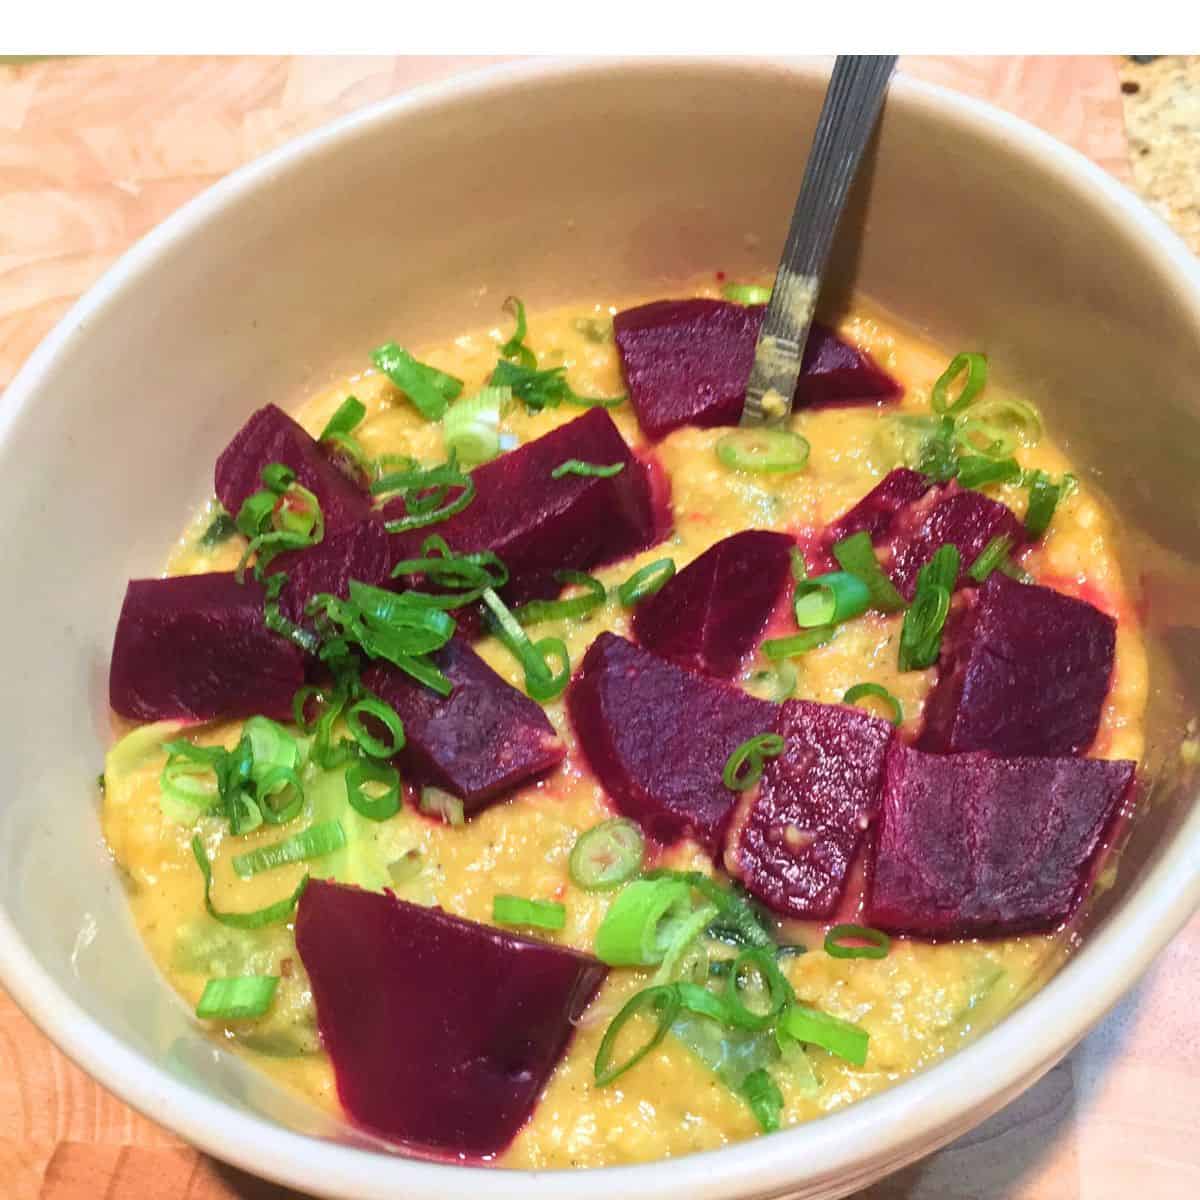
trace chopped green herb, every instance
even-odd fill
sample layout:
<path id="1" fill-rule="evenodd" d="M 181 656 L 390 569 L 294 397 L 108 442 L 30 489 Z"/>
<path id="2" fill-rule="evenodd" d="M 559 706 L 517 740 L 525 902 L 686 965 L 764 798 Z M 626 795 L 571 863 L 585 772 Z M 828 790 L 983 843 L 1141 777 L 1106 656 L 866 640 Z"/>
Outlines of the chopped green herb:
<path id="1" fill-rule="evenodd" d="M 386 373 L 393 383 L 404 393 L 423 416 L 432 421 L 442 419 L 448 404 L 459 396 L 463 387 L 462 381 L 436 368 L 419 362 L 408 352 L 392 341 L 373 351 L 371 357 L 376 367 Z"/>

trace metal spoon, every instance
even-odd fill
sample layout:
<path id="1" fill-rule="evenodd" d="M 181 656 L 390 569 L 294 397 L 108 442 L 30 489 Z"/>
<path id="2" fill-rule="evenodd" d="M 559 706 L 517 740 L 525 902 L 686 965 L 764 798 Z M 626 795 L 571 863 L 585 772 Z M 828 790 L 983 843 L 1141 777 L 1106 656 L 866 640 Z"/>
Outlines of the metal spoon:
<path id="1" fill-rule="evenodd" d="M 837 56 L 771 295 L 759 334 L 740 425 L 778 424 L 790 415 L 805 346 L 835 232 L 847 194 L 879 114 L 897 56 Z"/>

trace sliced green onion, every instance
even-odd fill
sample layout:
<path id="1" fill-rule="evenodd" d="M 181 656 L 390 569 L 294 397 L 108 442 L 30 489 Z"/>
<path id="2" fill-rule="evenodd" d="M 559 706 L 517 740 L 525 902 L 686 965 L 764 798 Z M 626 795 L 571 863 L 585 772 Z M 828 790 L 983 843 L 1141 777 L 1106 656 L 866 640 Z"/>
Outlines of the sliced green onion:
<path id="1" fill-rule="evenodd" d="M 261 469 L 261 480 L 266 489 L 277 495 L 282 495 L 296 480 L 295 472 L 291 468 L 280 462 L 272 462 Z"/>
<path id="2" fill-rule="evenodd" d="M 807 463 L 810 450 L 809 442 L 800 435 L 788 430 L 765 429 L 742 429 L 724 436 L 716 444 L 716 454 L 721 464 L 736 471 L 756 473 L 788 473 L 802 471 Z"/>
<path id="3" fill-rule="evenodd" d="M 228 978 L 214 978 L 207 981 L 195 1011 L 198 1018 L 216 1020 L 234 1020 L 251 1019 L 263 1016 L 270 1009 L 279 981 L 279 977 L 258 975 Z"/>
<path id="4" fill-rule="evenodd" d="M 577 618 L 585 616 L 604 605 L 607 599 L 607 592 L 602 582 L 590 575 L 575 571 L 558 571 L 553 575 L 557 581 L 586 589 L 584 594 L 560 600 L 534 600 L 513 609 L 512 614 L 523 627 L 548 620 Z"/>
<path id="5" fill-rule="evenodd" d="M 493 902 L 493 921 L 501 925 L 522 926 L 558 931 L 565 927 L 566 907 L 558 902 L 535 900 L 509 895 L 495 895 Z"/>
<path id="6" fill-rule="evenodd" d="M 972 415 L 978 420 L 1013 431 L 1029 446 L 1035 445 L 1041 438 L 1043 431 L 1042 417 L 1036 407 L 1024 401 L 1004 396 L 994 396 L 981 400 L 973 406 Z"/>
<path id="7" fill-rule="evenodd" d="M 347 438 L 366 416 L 366 408 L 355 396 L 349 395 L 342 403 L 327 423 L 317 440 L 324 441 Z"/>
<path id="8" fill-rule="evenodd" d="M 881 612 L 888 613 L 903 610 L 905 602 L 880 565 L 869 532 L 860 531 L 836 543 L 833 548 L 833 555 L 843 570 L 861 580 L 870 592 L 871 607 Z"/>
<path id="9" fill-rule="evenodd" d="M 394 708 L 375 698 L 366 698 L 355 703 L 346 713 L 346 723 L 359 746 L 366 754 L 376 758 L 391 758 L 406 744 L 402 721 Z M 372 736 L 364 727 L 361 719 L 363 715 L 372 717 L 383 725 L 389 737 L 389 741 L 385 742 Z"/>
<path id="10" fill-rule="evenodd" d="M 1010 458 L 1017 447 L 1017 438 L 1013 433 L 999 426 L 974 418 L 966 418 L 958 422 L 955 435 L 960 445 L 977 455 L 990 459 L 1001 460 Z M 961 478 L 961 462 L 959 472 Z"/>
<path id="11" fill-rule="evenodd" d="M 1020 479 L 1022 475 L 1021 469 L 1015 459 L 1010 457 L 997 459 L 989 458 L 982 455 L 966 455 L 959 459 L 957 479 L 964 488 L 978 489 L 992 484 L 1014 482 Z"/>
<path id="12" fill-rule="evenodd" d="M 460 395 L 463 385 L 462 381 L 429 365 L 420 363 L 393 341 L 373 350 L 371 357 L 376 367 L 386 373 L 394 384 L 402 391 L 425 418 L 432 421 L 440 420 L 444 415 L 448 404 Z"/>
<path id="13" fill-rule="evenodd" d="M 795 1001 L 779 1016 L 779 1026 L 787 1035 L 802 1043 L 818 1046 L 854 1065 L 863 1066 L 866 1061 L 869 1044 L 869 1034 L 861 1027 Z"/>
<path id="14" fill-rule="evenodd" d="M 437 817 L 444 824 L 455 827 L 462 827 L 465 823 L 465 808 L 462 799 L 444 790 L 429 785 L 421 789 L 419 800 L 419 810 L 428 815 Z"/>
<path id="15" fill-rule="evenodd" d="M 955 416 L 962 412 L 971 404 L 986 385 L 988 370 L 986 357 L 978 353 L 964 352 L 955 356 L 945 371 L 934 384 L 931 394 L 931 409 L 940 416 Z M 957 399 L 950 403 L 949 391 L 960 375 L 964 377 Z"/>
<path id="16" fill-rule="evenodd" d="M 375 481 L 370 490 L 376 496 L 398 493 L 402 495 L 406 516 L 384 523 L 388 533 L 398 533 L 444 521 L 467 507 L 475 498 L 476 486 L 470 475 L 459 470 L 455 456 L 451 454 L 448 462 L 432 468 L 412 469 L 388 474 Z M 459 488 L 457 494 L 451 498 L 449 494 L 452 488 Z"/>
<path id="17" fill-rule="evenodd" d="M 568 861 L 570 878 L 578 886 L 588 891 L 600 891 L 609 890 L 631 879 L 641 868 L 645 853 L 645 839 L 639 826 L 627 818 L 615 818 L 604 822 L 581 834 L 574 845 Z"/>
<path id="18" fill-rule="evenodd" d="M 947 482 L 957 474 L 959 461 L 957 450 L 956 425 L 953 417 L 946 416 L 941 418 L 932 434 L 926 439 L 918 470 L 938 482 Z"/>
<path id="19" fill-rule="evenodd" d="M 220 801 L 218 782 L 211 762 L 199 761 L 170 752 L 159 779 L 161 809 L 168 818 L 180 824 L 191 825 Z"/>
<path id="20" fill-rule="evenodd" d="M 483 388 L 472 396 L 460 399 L 449 407 L 443 420 L 443 437 L 447 455 L 456 455 L 458 460 L 469 466 L 488 462 L 501 452 L 500 422 L 512 405 L 512 392 L 510 388 L 489 386 Z"/>
<path id="21" fill-rule="evenodd" d="M 721 288 L 722 297 L 742 305 L 764 305 L 769 303 L 772 293 L 772 288 L 755 285 L 728 283 Z"/>
<path id="22" fill-rule="evenodd" d="M 681 1011 L 680 991 L 673 984 L 647 988 L 635 994 L 621 1009 L 608 1027 L 599 1046 L 594 1065 L 594 1078 L 597 1086 L 607 1086 L 634 1066 L 661 1043 Z M 613 1062 L 616 1044 L 621 1031 L 635 1017 L 641 1015 L 652 1016 L 657 1020 L 653 1033 L 622 1061 Z"/>
<path id="23" fill-rule="evenodd" d="M 887 719 L 897 728 L 903 723 L 903 708 L 900 700 L 882 685 L 871 682 L 864 682 L 853 686 L 846 691 L 843 697 L 843 703 L 853 705 L 863 698 L 872 697 L 883 701 L 890 708 L 890 715 Z"/>
<path id="24" fill-rule="evenodd" d="M 766 1029 L 793 998 L 793 992 L 790 984 L 780 970 L 773 955 L 764 947 L 748 947 L 740 952 L 734 960 L 727 977 L 724 996 L 728 1013 L 728 1022 L 736 1027 L 754 1031 Z M 766 994 L 766 1008 L 756 1012 L 747 1007 L 742 998 L 743 976 L 747 970 L 757 975 Z"/>
<path id="25" fill-rule="evenodd" d="M 748 1074 L 742 1083 L 739 1091 L 764 1132 L 773 1132 L 779 1130 L 783 1104 L 783 1098 L 777 1085 L 765 1068 L 758 1068 Z"/>
<path id="26" fill-rule="evenodd" d="M 888 935 L 881 931 L 855 924 L 840 924 L 830 928 L 825 936 L 824 949 L 831 957 L 847 959 L 853 958 L 882 959 L 888 955 L 891 943 Z"/>
<path id="27" fill-rule="evenodd" d="M 286 824 L 299 815 L 303 807 L 305 793 L 300 776 L 295 769 L 285 766 L 273 766 L 256 776 L 258 809 L 264 822 L 273 825 Z M 275 797 L 286 795 L 290 787 L 290 799 L 280 805 Z"/>
<path id="28" fill-rule="evenodd" d="M 763 773 L 765 759 L 775 757 L 783 753 L 785 746 L 782 736 L 776 733 L 767 732 L 751 737 L 739 745 L 729 757 L 724 767 L 722 776 L 725 787 L 733 791 L 747 791 L 758 783 Z"/>
<path id="29" fill-rule="evenodd" d="M 199 539 L 199 543 L 202 547 L 210 548 L 225 542 L 238 531 L 237 526 L 232 517 L 227 513 L 222 511 L 215 516 Z"/>
<path id="30" fill-rule="evenodd" d="M 857 576 L 848 572 L 832 572 L 803 581 L 796 585 L 793 608 L 797 624 L 803 628 L 841 624 L 866 612 L 871 603 L 871 593 L 866 584 Z"/>
<path id="31" fill-rule="evenodd" d="M 235 574 L 239 583 L 243 582 L 245 569 L 251 558 L 256 558 L 255 576 L 261 578 L 273 557 L 282 551 L 305 548 L 320 543 L 324 538 L 325 524 L 320 504 L 314 493 L 296 482 L 294 471 L 280 463 L 270 463 L 262 469 L 261 476 L 266 488 L 247 497 L 238 512 L 235 525 L 250 541 L 236 567 Z"/>
<path id="32" fill-rule="evenodd" d="M 821 1084 L 810 1059 L 803 1046 L 788 1035 L 777 1023 L 775 1031 L 776 1043 L 780 1051 L 782 1065 L 788 1072 L 793 1085 L 806 1094 L 815 1096 L 820 1090 Z"/>
<path id="33" fill-rule="evenodd" d="M 1073 489 L 1076 483 L 1074 476 L 1067 475 L 1056 485 L 1044 471 L 1034 470 L 1025 478 L 1030 490 L 1029 500 L 1025 520 L 1025 528 L 1030 538 L 1036 540 L 1045 533 L 1058 505 Z"/>
<path id="34" fill-rule="evenodd" d="M 307 885 L 309 876 L 305 875 L 290 896 L 260 909 L 248 912 L 219 912 L 211 901 L 211 887 L 212 871 L 202 838 L 196 834 L 191 841 L 192 850 L 204 880 L 204 900 L 206 909 L 210 917 L 226 926 L 242 929 L 257 929 L 272 924 L 280 923 L 287 920 L 295 909 Z"/>
<path id="35" fill-rule="evenodd" d="M 610 966 L 656 965 L 662 961 L 673 940 L 673 926 L 687 919 L 692 910 L 689 885 L 674 879 L 639 879 L 627 884 L 616 896 L 596 934 L 595 952 L 597 957 Z"/>
<path id="36" fill-rule="evenodd" d="M 676 574 L 676 567 L 673 559 L 663 558 L 641 567 L 618 587 L 617 592 L 621 604 L 626 607 L 632 607 L 641 600 L 657 593 Z"/>
<path id="37" fill-rule="evenodd" d="M 695 890 L 719 911 L 708 930 L 710 936 L 742 945 L 773 946 L 773 938 L 763 924 L 755 907 L 745 896 L 730 888 L 724 887 L 708 876 L 696 871 L 684 872 L 659 867 L 645 874 L 646 880 L 671 880 L 683 883 Z"/>
<path id="38" fill-rule="evenodd" d="M 487 588 L 482 591 L 482 599 L 494 618 L 496 635 L 524 667 L 526 690 L 530 697 L 541 703 L 546 703 L 558 697 L 565 688 L 570 678 L 570 664 L 565 644 L 558 638 L 545 638 L 535 643 L 531 641 L 519 622 L 492 588 Z M 547 662 L 548 657 L 558 659 L 560 666 L 556 673 Z"/>
<path id="39" fill-rule="evenodd" d="M 423 575 L 436 586 L 451 589 L 459 588 L 466 590 L 445 595 L 437 595 L 415 592 L 408 593 L 411 600 L 432 607 L 457 608 L 478 600 L 484 587 L 499 589 L 509 582 L 509 572 L 497 555 L 490 551 L 456 554 L 440 536 L 432 535 L 423 542 L 420 558 L 401 560 L 394 565 L 391 572 L 392 578 L 413 575 Z"/>
<path id="40" fill-rule="evenodd" d="M 575 459 L 569 459 L 561 463 L 552 470 L 551 477 L 556 480 L 568 475 L 588 477 L 610 478 L 620 473 L 624 469 L 625 463 L 616 463 L 608 465 L 597 464 Z"/>
<path id="41" fill-rule="evenodd" d="M 394 768 L 384 763 L 367 759 L 354 761 L 348 768 L 345 775 L 348 804 L 360 815 L 370 820 L 381 822 L 395 815 L 400 808 L 400 775 Z M 368 785 L 372 785 L 372 791 L 367 791 Z M 373 790 L 381 786 L 383 791 Z"/>
<path id="42" fill-rule="evenodd" d="M 565 378 L 566 367 L 561 366 L 544 370 L 537 370 L 502 359 L 494 369 L 490 378 L 491 385 L 511 387 L 513 396 L 522 400 L 529 412 L 536 412 L 565 403 L 588 407 L 616 407 L 624 402 L 625 396 L 605 397 L 585 397 L 574 392 Z"/>
<path id="43" fill-rule="evenodd" d="M 701 985 L 680 979 L 673 984 L 679 998 L 681 1009 L 713 1020 L 722 1025 L 728 1025 L 728 1011 L 726 1003 L 721 996 Z"/>
<path id="44" fill-rule="evenodd" d="M 982 584 L 995 569 L 999 568 L 1007 558 L 1013 543 L 1012 535 L 1002 534 L 992 538 L 977 557 L 968 570 L 969 577 Z"/>
<path id="45" fill-rule="evenodd" d="M 689 952 L 719 912 L 715 905 L 705 904 L 693 911 L 691 915 L 673 924 L 671 940 L 653 982 L 666 983 L 675 981 L 676 975 Z M 723 1008 L 722 1002 L 716 1000 L 717 1008 Z"/>
<path id="46" fill-rule="evenodd" d="M 905 615 L 901 631 L 899 654 L 899 670 L 904 671 L 925 669 L 936 663 L 940 650 L 943 630 L 950 608 L 951 593 L 957 580 L 959 568 L 959 552 L 953 544 L 943 544 L 919 571 L 913 604 Z"/>
<path id="47" fill-rule="evenodd" d="M 761 645 L 761 649 L 765 656 L 775 662 L 806 653 L 830 642 L 837 633 L 837 627 L 830 625 L 811 629 L 804 633 L 773 639 L 767 639 Z"/>
<path id="48" fill-rule="evenodd" d="M 537 367 L 536 355 L 523 343 L 527 333 L 527 324 L 525 307 L 522 301 L 514 296 L 509 296 L 504 303 L 503 308 L 514 316 L 516 327 L 513 335 L 498 349 L 502 358 L 515 360 L 521 366 L 532 369 Z"/>
<path id="49" fill-rule="evenodd" d="M 240 878 L 249 878 L 261 872 L 302 861 L 325 856 L 343 848 L 347 842 L 340 821 L 330 820 L 312 826 L 277 843 L 258 847 L 253 851 L 235 856 L 232 861 L 234 871 Z"/>
<path id="50" fill-rule="evenodd" d="M 797 670 L 784 658 L 772 669 L 756 670 L 746 681 L 745 688 L 751 694 L 763 699 L 774 702 L 782 702 L 792 697 L 798 682 Z"/>

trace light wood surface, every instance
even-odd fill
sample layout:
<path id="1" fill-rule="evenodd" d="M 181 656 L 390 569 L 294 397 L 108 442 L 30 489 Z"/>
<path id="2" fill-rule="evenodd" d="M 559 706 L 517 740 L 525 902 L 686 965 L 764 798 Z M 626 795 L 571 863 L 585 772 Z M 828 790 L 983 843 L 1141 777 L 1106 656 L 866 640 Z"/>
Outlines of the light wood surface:
<path id="1" fill-rule="evenodd" d="M 195 59 L 57 59 L 0 68 L 0 389 L 72 302 L 120 253 L 194 194 L 255 155 L 334 117 L 422 82 L 495 61 L 476 59 Z M 1073 1054 L 1016 1103 L 952 1146 L 863 1194 L 867 1200 L 1197 1200 L 1200 1186 L 1200 927 L 1199 918 L 1166 951 L 1146 979 Z M 199 1155 L 161 1127 L 127 1108 L 63 1058 L 0 990 L 0 1195 L 15 1200 L 176 1200 L 280 1200 L 282 1191 Z M 902 59 L 902 69 L 1008 108 L 1075 146 L 1123 180 L 1130 179 L 1116 60 L 1107 58 Z"/>

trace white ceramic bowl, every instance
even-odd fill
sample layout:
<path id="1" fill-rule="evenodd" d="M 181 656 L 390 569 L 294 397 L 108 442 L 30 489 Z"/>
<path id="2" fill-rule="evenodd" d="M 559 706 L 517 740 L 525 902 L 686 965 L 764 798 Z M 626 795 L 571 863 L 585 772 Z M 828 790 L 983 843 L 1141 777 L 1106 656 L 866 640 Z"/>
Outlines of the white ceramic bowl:
<path id="1" fill-rule="evenodd" d="M 1149 768 L 1157 793 L 1080 952 L 1048 986 L 978 1043 L 891 1091 L 799 1129 L 671 1163 L 573 1174 L 490 1171 L 416 1163 L 373 1148 L 206 1041 L 141 949 L 99 832 L 93 785 L 107 739 L 106 678 L 112 631 L 127 577 L 155 573 L 186 515 L 210 492 L 213 457 L 251 409 L 270 400 L 285 404 L 363 360 L 364 349 L 390 337 L 412 344 L 490 319 L 510 291 L 534 305 L 671 285 L 706 268 L 737 274 L 774 264 L 824 86 L 814 69 L 733 61 L 643 60 L 499 68 L 406 95 L 341 120 L 239 171 L 191 203 L 121 259 L 43 343 L 5 394 L 0 412 L 0 543 L 7 579 L 0 730 L 6 785 L 0 804 L 0 976 L 17 1001 L 67 1053 L 119 1096 L 213 1154 L 267 1177 L 328 1196 L 427 1199 L 469 1192 L 485 1200 L 636 1200 L 669 1192 L 694 1199 L 840 1196 L 936 1148 L 997 1109 L 1055 1063 L 1124 992 L 1200 901 L 1200 819 L 1189 783 L 1170 768 L 1200 672 L 1185 605 L 1149 603 L 1154 655 Z M 1142 559 L 1152 554 L 1160 596 L 1196 596 L 1200 272 L 1182 244 L 1135 199 L 1083 158 L 1018 120 L 936 88 L 898 77 L 887 104 L 877 158 L 845 226 L 829 300 L 853 285 L 947 345 L 986 349 L 999 376 L 1041 402 L 1058 434 L 1106 489 Z"/>

